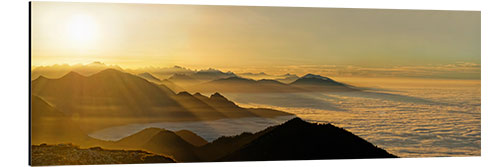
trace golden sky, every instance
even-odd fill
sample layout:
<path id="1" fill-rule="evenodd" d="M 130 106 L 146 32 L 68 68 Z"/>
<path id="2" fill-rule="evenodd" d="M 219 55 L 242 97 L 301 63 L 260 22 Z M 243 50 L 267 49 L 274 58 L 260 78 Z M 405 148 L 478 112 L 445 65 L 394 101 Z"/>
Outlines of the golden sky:
<path id="1" fill-rule="evenodd" d="M 419 67 L 424 66 L 444 66 L 452 64 L 469 64 L 480 65 L 480 12 L 474 11 L 379 10 L 367 9 L 256 7 L 131 4 L 40 2 L 32 2 L 31 32 L 32 52 L 32 64 L 36 66 L 41 65 L 87 63 L 97 61 L 129 68 L 148 66 L 168 66 L 179 65 L 194 68 L 207 68 L 238 69 L 250 67 L 264 69 L 279 66 L 330 66 L 334 65 L 370 68 L 381 68 L 399 66 Z"/>

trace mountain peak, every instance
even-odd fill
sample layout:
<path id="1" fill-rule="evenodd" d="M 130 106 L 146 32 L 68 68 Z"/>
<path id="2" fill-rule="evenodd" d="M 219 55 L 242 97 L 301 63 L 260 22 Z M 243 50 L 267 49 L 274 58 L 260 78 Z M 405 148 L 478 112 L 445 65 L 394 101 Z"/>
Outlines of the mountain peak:
<path id="1" fill-rule="evenodd" d="M 307 74 L 303 76 L 290 84 L 295 85 L 307 85 L 326 86 L 346 86 L 345 84 L 335 81 L 327 77 L 326 77 L 319 75 L 311 74 Z"/>
<path id="2" fill-rule="evenodd" d="M 223 99 L 227 101 L 228 99 L 224 97 L 224 96 L 217 92 L 213 94 L 210 96 L 210 99 Z"/>
<path id="3" fill-rule="evenodd" d="M 89 64 L 90 65 L 106 65 L 104 63 L 97 61 L 95 61 Z"/>
<path id="4" fill-rule="evenodd" d="M 97 76 L 102 75 L 107 76 L 112 75 L 110 76 L 122 75 L 127 74 L 129 73 L 125 73 L 119 70 L 112 68 L 109 68 L 105 69 L 91 76 Z"/>
<path id="5" fill-rule="evenodd" d="M 298 117 L 296 117 L 294 118 L 289 120 L 284 123 L 283 122 L 283 126 L 300 126 L 306 124 L 311 124 L 307 122 Z"/>
<path id="6" fill-rule="evenodd" d="M 140 76 L 146 79 L 156 81 L 161 81 L 160 79 L 147 72 L 143 72 L 145 73 L 141 73 L 137 75 Z"/>
<path id="7" fill-rule="evenodd" d="M 327 77 L 325 77 L 320 75 L 310 74 L 311 73 L 307 74 L 300 78 L 315 79 L 319 79 L 329 81 L 333 81 L 333 80 Z"/>
<path id="8" fill-rule="evenodd" d="M 48 78 L 42 75 L 39 76 L 33 81 L 40 80 L 38 81 L 43 80 L 48 80 Z"/>
<path id="9" fill-rule="evenodd" d="M 74 79 L 86 77 L 76 72 L 72 71 L 71 71 L 69 72 L 65 75 L 62 77 L 60 78 L 63 79 Z"/>
<path id="10" fill-rule="evenodd" d="M 182 91 L 178 93 L 178 95 L 183 96 L 191 96 L 191 94 L 185 91 Z"/>

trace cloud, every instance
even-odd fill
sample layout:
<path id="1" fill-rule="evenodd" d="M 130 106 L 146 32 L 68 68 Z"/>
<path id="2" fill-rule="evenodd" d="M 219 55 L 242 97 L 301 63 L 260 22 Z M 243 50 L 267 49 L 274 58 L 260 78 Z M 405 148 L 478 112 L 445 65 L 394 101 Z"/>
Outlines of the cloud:
<path id="1" fill-rule="evenodd" d="M 370 67 L 354 66 L 350 65 L 346 66 L 334 65 L 302 65 L 278 67 L 278 70 L 273 71 L 281 71 L 289 73 L 295 73 L 301 75 L 308 73 L 314 73 L 331 77 L 404 77 L 427 78 L 435 78 L 458 79 L 480 79 L 480 75 L 481 65 L 479 64 L 468 62 L 460 62 L 452 64 L 433 65 L 411 66 L 403 66 L 381 67 Z"/>

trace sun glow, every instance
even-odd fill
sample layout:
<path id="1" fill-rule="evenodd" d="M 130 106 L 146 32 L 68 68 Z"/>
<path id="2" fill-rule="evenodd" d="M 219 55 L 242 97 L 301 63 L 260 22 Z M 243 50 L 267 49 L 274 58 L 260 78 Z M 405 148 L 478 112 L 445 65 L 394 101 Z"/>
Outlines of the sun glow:
<path id="1" fill-rule="evenodd" d="M 67 32 L 68 36 L 72 42 L 79 44 L 83 44 L 95 40 L 97 33 L 97 26 L 95 22 L 90 16 L 84 15 L 75 15 L 77 16 L 73 16 L 71 20 L 67 23 Z"/>

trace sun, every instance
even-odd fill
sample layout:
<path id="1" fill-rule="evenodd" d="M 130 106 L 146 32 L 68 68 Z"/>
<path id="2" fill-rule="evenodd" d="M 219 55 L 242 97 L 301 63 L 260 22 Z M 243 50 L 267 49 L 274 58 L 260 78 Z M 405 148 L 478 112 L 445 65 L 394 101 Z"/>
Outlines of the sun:
<path id="1" fill-rule="evenodd" d="M 97 25 L 95 21 L 94 21 L 92 17 L 85 15 L 76 15 L 72 17 L 71 17 L 69 21 L 67 23 L 67 34 L 72 43 L 73 42 L 80 44 L 87 43 L 95 39 L 97 34 Z"/>

